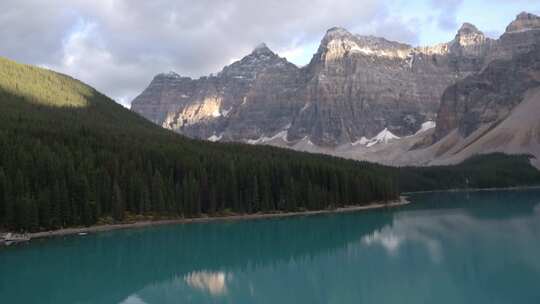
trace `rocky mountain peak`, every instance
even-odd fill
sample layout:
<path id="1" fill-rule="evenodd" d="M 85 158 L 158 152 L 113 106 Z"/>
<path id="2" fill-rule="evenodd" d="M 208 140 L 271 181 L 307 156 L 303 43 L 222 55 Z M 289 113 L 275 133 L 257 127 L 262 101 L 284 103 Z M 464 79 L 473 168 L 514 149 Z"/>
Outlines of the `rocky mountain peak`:
<path id="1" fill-rule="evenodd" d="M 535 29 L 540 29 L 540 17 L 536 15 L 525 12 L 521 12 L 516 18 L 506 29 L 506 33 L 525 31 Z"/>
<path id="2" fill-rule="evenodd" d="M 174 71 L 171 71 L 166 73 L 161 73 L 155 76 L 157 77 L 154 78 L 161 78 L 174 79 L 178 79 L 182 77 Z"/>
<path id="3" fill-rule="evenodd" d="M 375 50 L 388 50 L 386 51 L 393 50 L 409 50 L 412 48 L 410 45 L 394 41 L 388 40 L 384 38 L 370 35 L 366 36 L 360 35 L 355 35 L 357 45 Z"/>
<path id="4" fill-rule="evenodd" d="M 539 17 L 531 13 L 525 12 L 526 11 L 522 12 L 516 17 L 516 20 L 531 20 L 538 19 Z"/>
<path id="5" fill-rule="evenodd" d="M 405 137 L 416 134 L 424 122 L 435 120 L 443 92 L 457 81 L 479 72 L 495 60 L 510 59 L 533 50 L 533 46 L 538 44 L 540 31 L 528 31 L 504 34 L 497 40 L 488 38 L 472 24 L 466 22 L 457 32 L 452 41 L 435 46 L 414 48 L 409 45 L 378 37 L 357 35 L 341 27 L 334 27 L 327 30 L 317 51 L 307 66 L 299 68 L 270 50 L 266 44 L 260 44 L 246 56 L 227 66 L 215 77 L 204 77 L 198 80 L 162 78 L 152 84 L 133 102 L 134 110 L 155 122 L 191 137 L 239 141 L 251 140 L 258 143 L 263 139 L 283 139 L 283 143 L 300 149 L 306 145 L 336 146 L 363 138 L 372 138 L 384 130 L 383 134 Z M 533 26 L 539 18 L 529 14 L 521 14 L 513 24 L 517 27 Z"/>
<path id="6" fill-rule="evenodd" d="M 322 41 L 318 52 L 315 58 L 320 58 L 323 62 L 328 62 L 348 56 L 355 56 L 357 55 L 374 57 L 403 58 L 407 56 L 411 49 L 409 45 L 388 40 L 384 38 L 367 35 L 356 35 L 351 33 L 345 29 L 340 27 L 333 27 L 327 31 Z"/>
<path id="7" fill-rule="evenodd" d="M 479 57 L 483 57 L 489 50 L 493 44 L 493 40 L 488 38 L 474 25 L 470 23 L 464 23 L 458 31 L 456 35 L 454 40 L 448 44 L 450 53 L 458 56 Z"/>
<path id="8" fill-rule="evenodd" d="M 463 46 L 467 46 L 481 44 L 485 42 L 485 37 L 483 33 L 479 30 L 478 30 L 476 26 L 470 23 L 464 23 L 457 33 L 455 38 L 455 42 L 459 43 L 459 45 Z"/>
<path id="9" fill-rule="evenodd" d="M 333 27 L 329 29 L 328 29 L 326 33 L 321 42 L 321 46 L 326 46 L 334 41 L 341 41 L 352 40 L 354 39 L 354 35 L 344 28 L 340 27 Z"/>
<path id="10" fill-rule="evenodd" d="M 478 29 L 475 25 L 465 22 L 458 31 L 458 35 L 461 36 L 472 35 L 479 34 L 483 35 L 484 34 L 480 31 Z"/>
<path id="11" fill-rule="evenodd" d="M 293 64 L 288 62 L 285 58 L 281 58 L 268 47 L 264 42 L 256 46 L 250 54 L 235 62 L 230 65 L 225 67 L 219 75 L 227 77 L 232 77 L 238 79 L 244 79 L 246 80 L 255 78 L 257 74 L 269 68 L 296 68 Z"/>
<path id="12" fill-rule="evenodd" d="M 348 36 L 352 35 L 348 30 L 342 27 L 335 26 L 327 30 L 326 35 L 324 36 L 337 37 L 344 36 Z"/>
<path id="13" fill-rule="evenodd" d="M 260 44 L 256 46 L 253 50 L 251 54 L 274 54 L 274 52 L 264 43 L 260 43 Z"/>

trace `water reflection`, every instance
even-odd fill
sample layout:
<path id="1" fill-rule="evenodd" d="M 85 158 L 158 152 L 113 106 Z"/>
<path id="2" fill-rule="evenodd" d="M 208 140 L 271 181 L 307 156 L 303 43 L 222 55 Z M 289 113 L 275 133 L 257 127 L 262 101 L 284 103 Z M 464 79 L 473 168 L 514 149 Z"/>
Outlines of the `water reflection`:
<path id="1" fill-rule="evenodd" d="M 80 238 L 44 242 L 6 251 L 0 251 L 3 269 L 0 273 L 0 292 L 6 299 L 24 303 L 337 303 L 540 303 L 540 296 L 535 285 L 540 278 L 540 193 L 540 191 L 498 193 L 438 194 L 417 196 L 413 205 L 401 210 L 242 222 L 232 222 L 163 227 L 142 230 L 120 231 Z M 23 292 L 30 287 L 35 293 Z"/>
<path id="2" fill-rule="evenodd" d="M 384 247 L 390 255 L 396 254 L 398 250 L 400 245 L 404 240 L 403 236 L 397 235 L 390 227 L 386 227 L 381 230 L 377 230 L 372 233 L 367 235 L 362 238 L 362 242 L 368 246 L 375 245 L 373 244 L 378 244 Z"/>
<path id="3" fill-rule="evenodd" d="M 232 278 L 232 275 L 221 272 L 195 271 L 190 273 L 184 277 L 184 281 L 191 287 L 199 290 L 207 292 L 214 296 L 222 295 L 227 292 L 226 282 Z"/>
<path id="4" fill-rule="evenodd" d="M 119 304 L 146 304 L 138 295 L 134 294 L 135 295 L 131 295 Z"/>

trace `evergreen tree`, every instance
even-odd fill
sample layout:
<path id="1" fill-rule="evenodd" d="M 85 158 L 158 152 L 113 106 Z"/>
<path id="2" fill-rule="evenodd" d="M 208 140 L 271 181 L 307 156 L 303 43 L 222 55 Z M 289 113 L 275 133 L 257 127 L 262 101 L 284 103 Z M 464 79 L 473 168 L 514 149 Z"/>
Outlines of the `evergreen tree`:
<path id="1" fill-rule="evenodd" d="M 53 217 L 52 212 L 52 208 L 51 204 L 52 200 L 50 193 L 51 192 L 47 189 L 40 192 L 38 197 L 39 219 L 39 226 L 43 227 L 47 229 L 51 229 L 55 227 L 52 222 Z"/>
<path id="2" fill-rule="evenodd" d="M 122 194 L 119 186 L 116 180 L 113 183 L 112 195 L 111 199 L 112 207 L 112 216 L 115 221 L 121 221 L 124 219 L 125 213 L 125 209 L 124 202 L 122 198 Z"/>
<path id="3" fill-rule="evenodd" d="M 7 203 L 8 197 L 7 199 L 8 186 L 6 177 L 3 168 L 0 167 L 0 223 L 5 222 L 6 222 L 6 215 Z"/>
<path id="4" fill-rule="evenodd" d="M 163 193 L 164 187 L 162 177 L 159 171 L 160 170 L 157 170 L 154 175 L 152 181 L 152 205 L 155 212 L 162 213 L 165 211 L 165 201 Z"/>

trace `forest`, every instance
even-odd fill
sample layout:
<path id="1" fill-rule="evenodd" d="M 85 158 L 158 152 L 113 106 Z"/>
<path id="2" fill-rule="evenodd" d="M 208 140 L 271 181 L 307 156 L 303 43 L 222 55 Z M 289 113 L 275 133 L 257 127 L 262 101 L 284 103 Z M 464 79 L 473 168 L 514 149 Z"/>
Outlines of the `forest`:
<path id="1" fill-rule="evenodd" d="M 188 139 L 152 124 L 89 87 L 64 75 L 2 59 L 0 63 L 0 211 L 0 226 L 10 230 L 34 231 L 95 224 L 105 221 L 120 222 L 135 216 L 143 216 L 147 218 L 212 216 L 222 214 L 324 209 L 348 205 L 360 205 L 375 201 L 390 201 L 398 197 L 397 179 L 387 167 L 351 161 L 325 156 L 305 154 L 276 148 L 251 146 L 240 144 L 217 144 Z"/>
<path id="2" fill-rule="evenodd" d="M 397 199 L 401 191 L 409 191 L 472 187 L 507 186 L 540 184 L 540 173 L 529 164 L 527 157 L 514 157 L 494 155 L 471 160 L 459 166 L 423 168 L 394 168 L 373 164 L 270 147 L 230 143 L 215 143 L 192 140 L 156 126 L 79 81 L 64 75 L 0 58 L 0 210 L 0 230 L 37 231 L 124 221 L 128 220 L 210 216 L 237 214 L 328 209 L 349 205 L 362 205 L 377 201 L 386 202 Z"/>
<path id="3" fill-rule="evenodd" d="M 530 160 L 531 156 L 525 155 L 507 155 L 500 153 L 495 153 L 491 154 L 474 156 L 457 165 L 447 166 L 415 167 L 409 167 L 399 168 L 398 181 L 400 192 L 407 192 L 458 189 L 475 189 L 496 188 L 526 186 L 536 186 L 540 185 L 540 171 L 531 165 Z"/>

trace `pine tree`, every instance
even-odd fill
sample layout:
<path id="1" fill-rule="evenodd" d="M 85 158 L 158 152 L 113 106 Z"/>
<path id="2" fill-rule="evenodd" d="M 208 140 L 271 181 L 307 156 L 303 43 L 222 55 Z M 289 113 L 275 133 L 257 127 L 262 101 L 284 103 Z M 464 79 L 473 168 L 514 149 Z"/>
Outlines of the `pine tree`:
<path id="1" fill-rule="evenodd" d="M 253 184 L 251 194 L 251 199 L 253 207 L 253 212 L 258 212 L 262 210 L 261 205 L 261 203 L 259 193 L 259 185 L 257 176 L 254 176 L 253 179 Z"/>
<path id="2" fill-rule="evenodd" d="M 183 196 L 183 192 L 182 187 L 180 183 L 177 183 L 175 186 L 175 193 L 174 197 L 175 207 L 176 213 L 179 215 L 183 215 L 184 213 Z"/>
<path id="3" fill-rule="evenodd" d="M 164 186 L 161 174 L 160 174 L 159 170 L 157 170 L 154 175 L 152 181 L 152 194 L 151 192 L 153 210 L 154 210 L 159 213 L 163 213 L 165 210 L 165 201 L 163 193 L 164 187 Z"/>
<path id="4" fill-rule="evenodd" d="M 37 231 L 39 227 L 39 209 L 37 203 L 35 199 L 31 197 L 27 197 L 27 201 L 26 204 L 28 204 L 28 223 L 26 227 L 23 228 L 28 231 Z"/>
<path id="5" fill-rule="evenodd" d="M 0 225 L 6 223 L 6 217 L 7 199 L 7 195 L 8 187 L 6 177 L 3 168 L 0 167 Z"/>
<path id="6" fill-rule="evenodd" d="M 114 220 L 117 221 L 122 221 L 124 218 L 125 214 L 125 209 L 124 202 L 122 198 L 122 195 L 121 190 L 116 180 L 114 181 L 113 182 L 113 187 L 111 200 L 112 206 L 112 215 Z"/>
<path id="7" fill-rule="evenodd" d="M 71 225 L 72 221 L 72 217 L 70 200 L 68 191 L 67 186 L 64 180 L 61 180 L 60 184 L 59 185 L 59 196 L 58 198 L 60 210 L 60 223 L 61 227 L 67 227 Z"/>
<path id="8" fill-rule="evenodd" d="M 52 215 L 51 198 L 50 191 L 47 189 L 40 192 L 38 197 L 39 219 L 39 225 L 47 229 L 51 229 L 53 228 L 52 221 L 53 216 Z"/>
<path id="9" fill-rule="evenodd" d="M 50 197 L 51 199 L 51 213 L 50 226 L 54 228 L 57 228 L 62 226 L 61 194 L 60 185 L 58 181 L 59 180 L 55 180 L 52 188 Z"/>

